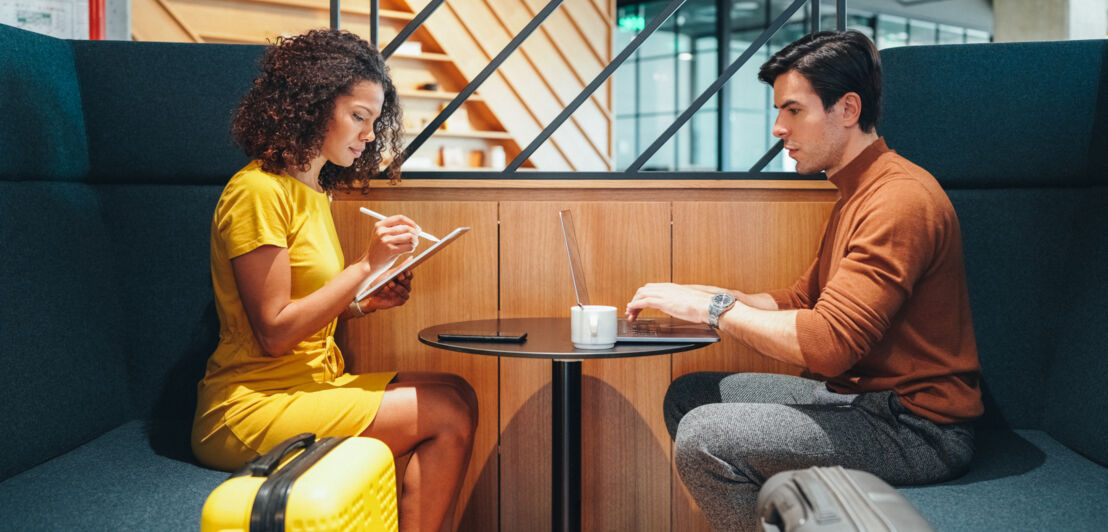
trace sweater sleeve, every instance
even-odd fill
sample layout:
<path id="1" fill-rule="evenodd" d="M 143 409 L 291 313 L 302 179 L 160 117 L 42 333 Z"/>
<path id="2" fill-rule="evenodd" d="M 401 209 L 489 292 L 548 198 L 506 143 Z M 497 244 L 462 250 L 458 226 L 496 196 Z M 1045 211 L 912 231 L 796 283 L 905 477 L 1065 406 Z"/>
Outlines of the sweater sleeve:
<path id="1" fill-rule="evenodd" d="M 811 310 L 799 310 L 796 320 L 798 339 L 808 369 L 827 377 L 840 375 L 852 367 L 882 339 L 904 302 L 911 296 L 914 286 L 932 262 L 942 223 L 926 191 L 912 180 L 894 180 L 884 185 L 859 210 L 852 227 L 840 228 L 849 232 L 844 256 Z"/>
<path id="2" fill-rule="evenodd" d="M 819 263 L 817 257 L 808 269 L 791 287 L 767 292 L 776 303 L 779 310 L 806 309 L 811 309 L 814 302 L 818 296 L 818 287 L 816 271 Z"/>

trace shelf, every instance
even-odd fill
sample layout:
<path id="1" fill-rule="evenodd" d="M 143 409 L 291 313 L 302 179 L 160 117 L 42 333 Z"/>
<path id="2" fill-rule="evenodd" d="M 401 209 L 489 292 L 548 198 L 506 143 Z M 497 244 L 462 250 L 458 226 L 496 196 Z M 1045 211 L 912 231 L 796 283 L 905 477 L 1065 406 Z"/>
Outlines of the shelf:
<path id="1" fill-rule="evenodd" d="M 410 21 L 414 19 L 416 15 L 415 13 L 382 9 L 379 12 L 379 17 L 389 19 L 405 21 Z M 369 15 L 368 11 L 364 14 Z"/>
<path id="2" fill-rule="evenodd" d="M 460 93 L 454 92 L 422 90 L 412 90 L 398 90 L 397 93 L 401 97 L 427 99 L 431 99 L 449 101 L 453 100 Z M 475 94 L 469 97 L 466 101 L 471 102 L 483 101 L 483 98 Z"/>
<path id="3" fill-rule="evenodd" d="M 434 167 L 406 169 L 402 167 L 402 172 L 499 172 L 503 171 L 503 168 L 483 167 L 448 167 L 450 168 L 434 166 Z"/>
<path id="4" fill-rule="evenodd" d="M 451 62 L 451 59 L 445 54 L 425 52 L 416 54 L 402 53 L 398 52 L 391 55 L 390 59 L 396 58 L 442 62 Z"/>

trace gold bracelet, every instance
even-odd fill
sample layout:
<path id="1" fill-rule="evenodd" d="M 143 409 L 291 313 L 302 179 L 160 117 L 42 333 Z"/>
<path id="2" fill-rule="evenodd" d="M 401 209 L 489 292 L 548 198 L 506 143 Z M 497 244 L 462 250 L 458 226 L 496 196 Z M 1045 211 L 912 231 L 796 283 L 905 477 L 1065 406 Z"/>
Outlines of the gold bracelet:
<path id="1" fill-rule="evenodd" d="M 357 318 L 363 317 L 367 314 L 362 310 L 358 300 L 355 298 L 350 304 L 349 308 L 353 315 Z"/>

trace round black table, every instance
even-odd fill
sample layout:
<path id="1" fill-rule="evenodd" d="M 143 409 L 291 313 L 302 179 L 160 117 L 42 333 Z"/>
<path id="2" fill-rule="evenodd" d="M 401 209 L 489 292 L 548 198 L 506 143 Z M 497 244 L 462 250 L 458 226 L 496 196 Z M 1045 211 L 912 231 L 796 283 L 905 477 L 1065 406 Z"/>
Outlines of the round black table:
<path id="1" fill-rule="evenodd" d="M 552 360 L 553 419 L 552 466 L 552 523 L 554 531 L 576 531 L 581 529 L 581 361 L 589 359 L 632 357 L 674 353 L 704 347 L 706 343 L 617 343 L 613 348 L 590 350 L 576 348 L 571 341 L 570 318 L 523 318 L 480 320 L 442 324 L 423 329 L 419 334 L 419 340 L 425 344 L 447 350 L 482 355 L 545 359 Z M 484 332 L 497 330 L 527 332 L 526 340 L 521 343 L 510 343 L 467 341 L 439 341 L 439 332 Z"/>

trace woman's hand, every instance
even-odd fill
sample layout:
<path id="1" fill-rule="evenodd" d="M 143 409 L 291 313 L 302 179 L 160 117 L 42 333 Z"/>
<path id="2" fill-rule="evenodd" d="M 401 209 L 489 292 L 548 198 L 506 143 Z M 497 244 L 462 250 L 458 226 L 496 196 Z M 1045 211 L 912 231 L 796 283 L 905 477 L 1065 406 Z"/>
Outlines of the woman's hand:
<path id="1" fill-rule="evenodd" d="M 415 222 L 403 215 L 394 215 L 375 223 L 373 235 L 364 259 L 368 264 L 372 271 L 387 268 L 401 255 L 412 252 L 417 247 L 420 229 Z"/>
<path id="2" fill-rule="evenodd" d="M 411 282 L 413 275 L 411 271 L 405 271 L 397 276 L 395 279 L 367 298 L 361 303 L 362 309 L 366 313 L 378 310 L 391 308 L 403 305 L 410 298 Z"/>

